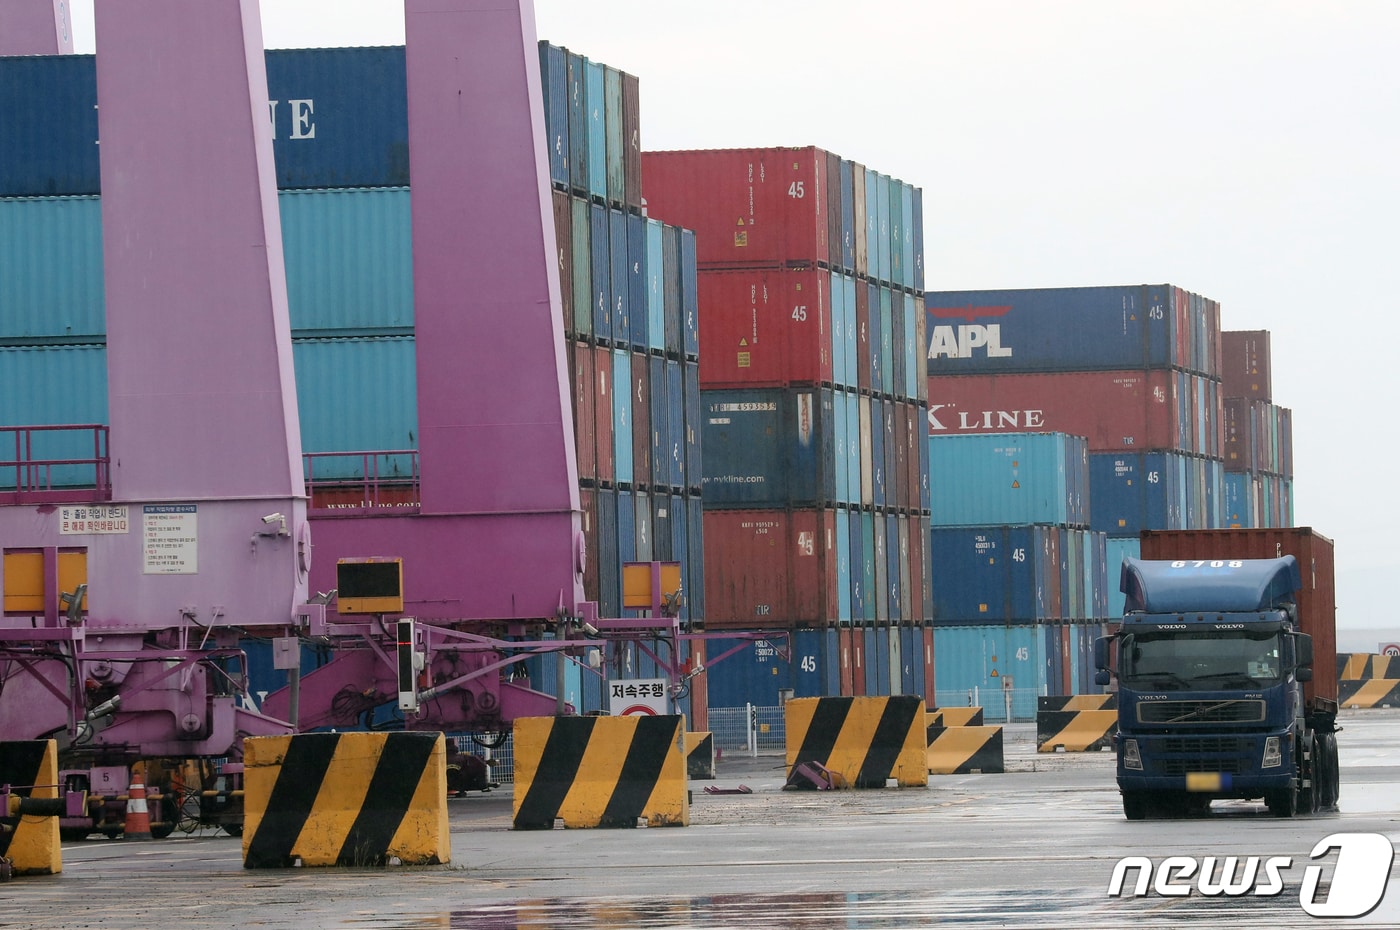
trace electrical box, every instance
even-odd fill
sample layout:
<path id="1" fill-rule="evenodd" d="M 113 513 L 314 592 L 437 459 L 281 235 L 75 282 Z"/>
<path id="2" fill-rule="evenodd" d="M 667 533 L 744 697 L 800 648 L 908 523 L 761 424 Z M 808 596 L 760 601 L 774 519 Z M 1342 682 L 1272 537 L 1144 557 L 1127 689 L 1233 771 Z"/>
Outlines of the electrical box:
<path id="1" fill-rule="evenodd" d="M 402 588 L 402 559 L 367 558 L 363 559 L 342 559 L 337 564 L 337 609 L 339 614 L 402 614 L 404 607 Z"/>

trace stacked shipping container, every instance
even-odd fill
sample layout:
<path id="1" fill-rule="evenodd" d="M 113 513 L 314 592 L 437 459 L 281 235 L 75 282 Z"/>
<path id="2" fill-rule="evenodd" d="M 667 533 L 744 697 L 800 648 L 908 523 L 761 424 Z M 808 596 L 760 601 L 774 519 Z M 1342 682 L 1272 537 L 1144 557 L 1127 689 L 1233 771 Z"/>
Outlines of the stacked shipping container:
<path id="1" fill-rule="evenodd" d="M 1082 674 L 1107 607 L 1106 535 L 1089 529 L 1089 457 L 1086 439 L 1061 433 L 1020 432 L 929 437 L 932 492 L 930 570 L 940 702 L 961 704 L 970 696 L 989 703 L 988 713 L 1001 720 L 1008 711 L 1021 718 L 1034 713 L 1036 695 L 1071 693 L 1091 680 Z"/>
<path id="2" fill-rule="evenodd" d="M 685 614 L 703 615 L 694 233 L 645 218 L 641 210 L 637 79 L 547 43 L 539 44 L 562 295 L 587 543 L 588 591 L 605 616 L 620 616 L 620 563 L 629 560 L 676 560 L 685 566 Z M 403 47 L 269 51 L 266 58 L 302 436 L 315 508 L 324 513 L 413 505 L 417 416 L 407 144 L 407 92 Z M 106 422 L 105 333 L 94 60 L 91 56 L 0 58 L 0 119 L 7 128 L 0 164 L 0 346 L 7 372 L 23 371 L 16 387 L 0 395 L 0 425 Z M 49 437 L 50 454 L 90 455 L 91 432 Z"/>
<path id="3" fill-rule="evenodd" d="M 1224 526 L 1231 528 L 1273 528 L 1293 526 L 1292 485 L 1292 412 L 1271 402 L 1271 343 L 1269 331 L 1227 331 L 1222 334 L 1223 423 L 1225 469 L 1223 506 Z"/>
<path id="4" fill-rule="evenodd" d="M 650 214 L 696 230 L 704 458 L 707 629 L 782 629 L 821 639 L 830 626 L 838 627 L 835 648 L 809 650 L 812 663 L 837 663 L 809 670 L 813 683 L 827 680 L 843 694 L 925 692 L 930 648 L 922 631 L 929 612 L 926 578 L 927 447 L 922 438 L 925 387 L 919 360 L 923 342 L 922 195 L 916 188 L 819 149 L 808 147 L 644 153 L 643 187 Z M 710 670 L 712 701 L 738 701 L 748 662 L 731 660 Z M 905 658 L 867 664 L 865 634 L 874 654 Z M 920 630 L 907 645 L 900 625 Z"/>

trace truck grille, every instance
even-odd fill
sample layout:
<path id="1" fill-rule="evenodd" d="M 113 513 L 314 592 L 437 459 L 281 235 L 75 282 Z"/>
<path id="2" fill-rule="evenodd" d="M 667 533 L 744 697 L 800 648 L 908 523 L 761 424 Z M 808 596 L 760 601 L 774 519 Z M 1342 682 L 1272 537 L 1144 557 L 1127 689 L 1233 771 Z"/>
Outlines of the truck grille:
<path id="1" fill-rule="evenodd" d="M 1265 703 L 1259 700 L 1226 699 L 1209 701 L 1192 700 L 1140 702 L 1137 706 L 1138 722 L 1145 724 L 1169 724 L 1178 723 L 1184 725 L 1263 722 L 1265 714 Z"/>
<path id="2" fill-rule="evenodd" d="M 1154 742 L 1154 748 L 1160 753 L 1159 760 L 1161 774 L 1178 775 L 1193 772 L 1213 772 L 1239 774 L 1245 769 L 1245 761 L 1250 758 L 1253 751 L 1253 742 L 1247 738 L 1221 737 L 1173 737 Z"/>

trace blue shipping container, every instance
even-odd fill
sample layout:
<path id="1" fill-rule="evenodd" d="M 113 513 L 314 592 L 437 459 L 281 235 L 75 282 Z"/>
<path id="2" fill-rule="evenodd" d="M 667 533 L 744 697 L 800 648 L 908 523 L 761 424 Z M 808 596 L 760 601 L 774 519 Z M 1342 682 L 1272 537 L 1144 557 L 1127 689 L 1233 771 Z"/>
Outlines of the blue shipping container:
<path id="1" fill-rule="evenodd" d="M 704 500 L 707 508 L 809 506 L 835 502 L 835 439 L 833 397 L 830 389 L 776 389 L 701 391 L 704 421 L 702 431 Z"/>
<path id="2" fill-rule="evenodd" d="M 567 188 L 570 182 L 569 169 L 569 106 L 568 55 L 567 50 L 540 40 L 539 49 L 541 68 L 543 103 L 546 126 L 546 145 L 549 157 L 551 182 L 557 186 Z"/>

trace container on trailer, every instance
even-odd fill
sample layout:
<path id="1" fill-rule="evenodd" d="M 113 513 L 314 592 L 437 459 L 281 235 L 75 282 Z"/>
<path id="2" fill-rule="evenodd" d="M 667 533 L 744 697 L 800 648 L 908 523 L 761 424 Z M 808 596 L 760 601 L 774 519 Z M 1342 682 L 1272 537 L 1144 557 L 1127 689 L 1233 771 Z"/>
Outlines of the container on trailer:
<path id="1" fill-rule="evenodd" d="M 776 266 L 791 262 L 827 262 L 829 245 L 826 153 L 814 147 L 786 148 L 644 152 L 643 157 L 644 194 L 650 215 L 697 232 L 698 260 L 702 267 Z"/>
<path id="2" fill-rule="evenodd" d="M 1302 586 L 1296 596 L 1299 630 L 1313 639 L 1313 678 L 1304 684 L 1305 699 L 1311 703 L 1314 697 L 1337 700 L 1335 566 L 1333 541 L 1309 527 L 1166 531 L 1149 531 L 1141 534 L 1141 558 L 1149 560 L 1199 560 L 1266 559 L 1292 554 L 1299 564 Z"/>

